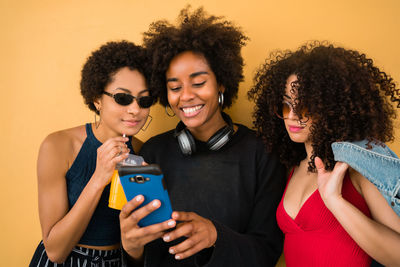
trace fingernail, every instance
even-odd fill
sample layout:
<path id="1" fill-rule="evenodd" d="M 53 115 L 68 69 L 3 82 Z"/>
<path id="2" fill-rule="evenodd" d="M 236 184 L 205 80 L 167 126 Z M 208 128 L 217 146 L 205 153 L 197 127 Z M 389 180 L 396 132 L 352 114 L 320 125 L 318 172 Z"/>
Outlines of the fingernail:
<path id="1" fill-rule="evenodd" d="M 153 207 L 158 207 L 159 205 L 159 201 L 154 201 L 152 204 Z"/>
<path id="2" fill-rule="evenodd" d="M 169 227 L 170 226 L 171 227 L 175 225 L 175 221 L 172 220 L 167 223 Z"/>
<path id="3" fill-rule="evenodd" d="M 142 200 L 142 196 L 141 195 L 137 195 L 139 196 L 136 196 L 135 200 L 139 202 L 140 201 Z"/>
<path id="4" fill-rule="evenodd" d="M 173 248 L 170 248 L 169 251 L 170 254 L 174 254 L 174 252 L 175 252 Z"/>
<path id="5" fill-rule="evenodd" d="M 168 235 L 167 235 L 163 237 L 163 239 L 166 243 L 167 242 L 170 240 L 170 236 Z M 171 253 L 171 252 L 170 251 L 170 253 Z"/>
<path id="6" fill-rule="evenodd" d="M 180 258 L 181 260 L 181 256 L 177 255 L 176 254 L 175 259 L 179 260 Z"/>

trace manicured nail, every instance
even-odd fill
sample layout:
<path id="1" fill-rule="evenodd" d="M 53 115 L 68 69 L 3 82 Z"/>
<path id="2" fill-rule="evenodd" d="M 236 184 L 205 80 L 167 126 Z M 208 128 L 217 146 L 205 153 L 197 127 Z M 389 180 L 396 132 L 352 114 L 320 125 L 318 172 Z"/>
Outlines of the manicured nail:
<path id="1" fill-rule="evenodd" d="M 136 196 L 135 200 L 138 202 L 142 200 L 142 196 L 141 195 L 137 195 L 139 196 Z"/>
<path id="2" fill-rule="evenodd" d="M 163 239 L 166 243 L 167 242 L 170 240 L 170 236 L 168 235 L 167 235 L 163 237 Z"/>
<path id="3" fill-rule="evenodd" d="M 169 251 L 170 254 L 174 254 L 175 252 L 173 248 L 170 248 Z"/>
<path id="4" fill-rule="evenodd" d="M 169 225 L 167 226 L 173 227 L 175 225 L 175 221 L 172 220 L 167 223 Z"/>
<path id="5" fill-rule="evenodd" d="M 181 259 L 181 256 L 177 255 L 175 255 L 175 259 L 177 260 Z"/>
<path id="6" fill-rule="evenodd" d="M 152 206 L 154 207 L 158 207 L 159 205 L 159 201 L 155 200 L 154 202 L 153 200 Z"/>

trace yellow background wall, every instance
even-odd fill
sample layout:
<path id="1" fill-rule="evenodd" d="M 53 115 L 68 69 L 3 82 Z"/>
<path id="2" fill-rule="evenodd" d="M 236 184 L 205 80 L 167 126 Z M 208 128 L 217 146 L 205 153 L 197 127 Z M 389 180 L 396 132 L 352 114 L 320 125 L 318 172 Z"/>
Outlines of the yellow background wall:
<path id="1" fill-rule="evenodd" d="M 375 1 L 371 0 L 300 1 L 290 0 L 247 0 L 243 1 L 223 0 L 186 1 L 182 0 L 157 1 L 153 0 L 117 0 L 113 1 L 95 0 L 34 0 L 0 0 L 0 93 L 0 145 L 1 183 L 0 192 L 1 214 L 0 226 L 1 236 L 0 252 L 1 266 L 27 266 L 37 244 L 41 238 L 37 204 L 36 161 L 39 145 L 48 133 L 92 121 L 94 116 L 84 105 L 79 90 L 80 69 L 89 53 L 107 41 L 125 39 L 141 44 L 141 34 L 154 19 L 175 19 L 180 9 L 190 2 L 195 7 L 203 5 L 209 13 L 225 16 L 242 27 L 251 40 L 243 50 L 245 61 L 245 82 L 241 84 L 239 100 L 229 112 L 235 121 L 251 126 L 252 104 L 245 99 L 246 92 L 250 87 L 255 69 L 273 49 L 294 49 L 307 40 L 318 39 L 328 40 L 349 48 L 358 49 L 374 59 L 376 63 L 400 82 L 399 17 L 400 2 L 396 0 Z M 163 109 L 157 106 L 152 109 L 153 122 L 146 132 L 140 133 L 139 137 L 144 140 L 155 134 L 173 127 L 177 121 L 166 116 Z M 389 145 L 400 155 L 400 128 L 396 128 L 397 141 Z"/>

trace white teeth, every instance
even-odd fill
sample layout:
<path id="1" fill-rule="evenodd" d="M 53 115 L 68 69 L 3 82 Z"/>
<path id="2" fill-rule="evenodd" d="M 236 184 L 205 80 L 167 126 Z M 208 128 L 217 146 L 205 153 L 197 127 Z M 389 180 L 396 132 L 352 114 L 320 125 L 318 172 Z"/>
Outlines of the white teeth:
<path id="1" fill-rule="evenodd" d="M 182 108 L 183 112 L 186 114 L 190 114 L 195 112 L 202 108 L 202 105 L 198 105 L 198 106 L 186 108 Z"/>

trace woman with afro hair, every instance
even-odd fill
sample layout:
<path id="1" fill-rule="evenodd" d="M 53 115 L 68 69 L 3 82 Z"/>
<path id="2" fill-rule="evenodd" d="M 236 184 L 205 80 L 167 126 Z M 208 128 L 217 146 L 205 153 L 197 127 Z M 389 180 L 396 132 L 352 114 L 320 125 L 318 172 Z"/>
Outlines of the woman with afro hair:
<path id="1" fill-rule="evenodd" d="M 148 61 L 146 50 L 127 41 L 108 42 L 92 53 L 84 65 L 81 74 L 81 93 L 86 104 L 95 114 L 95 122 L 55 132 L 47 136 L 41 145 L 37 164 L 39 207 L 39 214 L 43 238 L 33 256 L 30 266 L 101 266 L 122 266 L 120 243 L 119 211 L 108 207 L 111 178 L 117 163 L 127 158 L 129 153 L 138 152 L 141 142 L 133 136 L 145 125 L 153 99 L 147 85 L 148 69 L 146 65 Z"/>
<path id="2" fill-rule="evenodd" d="M 400 160 L 383 142 L 393 141 L 393 123 L 396 113 L 389 99 L 398 105 L 400 101 L 399 92 L 390 76 L 378 69 L 369 58 L 359 52 L 319 42 L 305 44 L 294 52 L 289 51 L 275 52 L 256 73 L 254 86 L 249 92 L 249 97 L 255 100 L 255 126 L 269 151 L 278 151 L 281 161 L 290 170 L 285 191 L 276 213 L 278 224 L 285 235 L 284 253 L 287 266 L 370 266 L 371 258 L 388 266 L 399 266 L 400 260 L 398 250 L 400 246 L 400 218 L 391 207 L 379 190 L 366 177 L 365 167 L 372 163 L 363 161 L 360 153 L 353 149 L 346 150 L 351 156 L 349 162 L 355 162 L 361 168 L 353 169 L 347 163 L 335 161 L 332 145 L 341 143 L 356 144 L 368 153 L 379 169 L 371 171 L 382 180 L 392 177 L 385 177 L 383 161 L 376 163 L 378 156 L 391 163 L 392 176 L 400 174 Z M 392 153 L 383 155 L 371 151 L 379 147 Z"/>
<path id="3" fill-rule="evenodd" d="M 239 82 L 243 80 L 243 61 L 240 50 L 247 39 L 237 27 L 220 17 L 208 16 L 201 7 L 192 12 L 187 8 L 181 11 L 177 27 L 163 20 L 155 22 L 145 34 L 144 45 L 152 55 L 152 70 L 151 85 L 158 93 L 161 102 L 170 116 L 176 115 L 180 120 L 176 128 L 149 139 L 143 146 L 140 153 L 148 163 L 158 163 L 162 168 L 173 209 L 172 218 L 177 222 L 176 228 L 167 232 L 163 231 L 171 227 L 164 223 L 138 228 L 137 222 L 159 206 L 145 212 L 133 211 L 133 220 L 121 220 L 122 242 L 133 264 L 143 266 L 274 266 L 281 254 L 282 246 L 282 234 L 276 223 L 275 212 L 284 188 L 284 171 L 276 156 L 266 153 L 261 140 L 256 137 L 255 132 L 242 125 L 233 123 L 223 109 L 231 106 L 238 93 Z M 140 204 L 141 199 L 136 204 L 129 202 L 131 212 Z"/>

